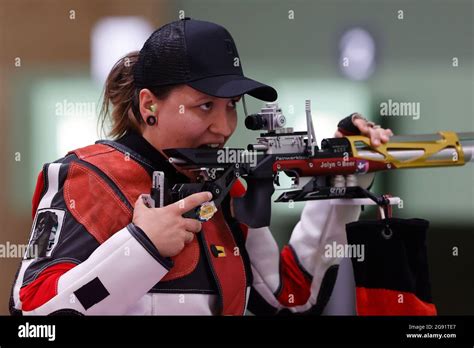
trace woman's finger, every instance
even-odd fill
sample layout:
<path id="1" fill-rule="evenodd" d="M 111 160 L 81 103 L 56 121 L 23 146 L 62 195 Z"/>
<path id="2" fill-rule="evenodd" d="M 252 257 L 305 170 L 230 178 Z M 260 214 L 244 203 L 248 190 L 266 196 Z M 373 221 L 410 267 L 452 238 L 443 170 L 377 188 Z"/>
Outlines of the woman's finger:
<path id="1" fill-rule="evenodd" d="M 185 230 L 189 232 L 196 233 L 200 232 L 202 227 L 202 223 L 199 221 L 194 219 L 186 218 L 185 219 Z"/>
<path id="2" fill-rule="evenodd" d="M 369 132 L 368 136 L 369 135 L 371 142 L 372 145 L 374 146 L 378 146 L 381 144 L 380 141 L 380 137 L 378 132 L 377 129 L 370 128 Z"/>
<path id="3" fill-rule="evenodd" d="M 145 205 L 145 200 L 146 198 L 144 194 L 143 194 L 139 196 L 134 205 L 134 209 L 139 209 L 148 208 L 146 204 Z"/>
<path id="4" fill-rule="evenodd" d="M 184 213 L 189 211 L 202 204 L 211 200 L 213 196 L 212 197 L 212 193 L 205 191 L 207 192 L 201 192 L 195 193 L 182 199 L 181 200 L 169 205 L 170 209 L 172 209 L 177 212 L 181 215 Z"/>
<path id="5" fill-rule="evenodd" d="M 194 233 L 190 232 L 186 232 L 185 239 L 185 244 L 188 244 L 192 242 L 194 238 Z"/>
<path id="6" fill-rule="evenodd" d="M 358 118 L 353 121 L 353 123 L 359 130 L 362 134 L 368 134 L 371 128 L 368 125 L 367 121 L 363 119 Z"/>

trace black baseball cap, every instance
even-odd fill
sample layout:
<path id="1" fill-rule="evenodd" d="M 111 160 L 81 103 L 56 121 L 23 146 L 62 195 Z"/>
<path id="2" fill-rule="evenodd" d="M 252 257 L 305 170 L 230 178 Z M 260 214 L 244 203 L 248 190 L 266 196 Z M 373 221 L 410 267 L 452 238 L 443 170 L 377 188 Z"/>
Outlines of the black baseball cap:
<path id="1" fill-rule="evenodd" d="M 226 98 L 247 94 L 264 101 L 276 101 L 277 93 L 274 88 L 244 76 L 240 60 L 234 40 L 228 31 L 222 26 L 209 22 L 186 18 L 165 25 L 156 30 L 146 41 L 133 68 L 135 84 L 137 88 L 148 88 L 181 84 L 186 84 L 206 94 L 217 97 Z"/>

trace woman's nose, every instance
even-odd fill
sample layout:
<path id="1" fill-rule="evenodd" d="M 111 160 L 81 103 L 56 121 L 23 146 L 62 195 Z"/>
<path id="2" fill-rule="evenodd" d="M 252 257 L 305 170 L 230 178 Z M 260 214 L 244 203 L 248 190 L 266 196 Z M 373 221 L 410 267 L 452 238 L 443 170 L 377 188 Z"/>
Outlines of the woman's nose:
<path id="1" fill-rule="evenodd" d="M 210 127 L 209 126 L 210 131 L 216 134 L 221 135 L 227 138 L 228 137 L 232 134 L 233 130 L 232 121 L 232 116 L 225 113 L 216 113 L 216 114 Z"/>

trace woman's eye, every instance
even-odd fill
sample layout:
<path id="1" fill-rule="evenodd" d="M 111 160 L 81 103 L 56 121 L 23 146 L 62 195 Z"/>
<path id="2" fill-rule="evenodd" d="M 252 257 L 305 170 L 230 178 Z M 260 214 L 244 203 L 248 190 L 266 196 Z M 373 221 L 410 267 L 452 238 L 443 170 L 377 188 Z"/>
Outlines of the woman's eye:
<path id="1" fill-rule="evenodd" d="M 232 108 L 236 108 L 236 107 L 238 100 L 231 100 L 228 105 Z"/>
<path id="2" fill-rule="evenodd" d="M 213 103 L 212 102 L 209 102 L 205 103 L 201 105 L 200 106 L 201 109 L 205 111 L 209 111 L 212 107 Z"/>

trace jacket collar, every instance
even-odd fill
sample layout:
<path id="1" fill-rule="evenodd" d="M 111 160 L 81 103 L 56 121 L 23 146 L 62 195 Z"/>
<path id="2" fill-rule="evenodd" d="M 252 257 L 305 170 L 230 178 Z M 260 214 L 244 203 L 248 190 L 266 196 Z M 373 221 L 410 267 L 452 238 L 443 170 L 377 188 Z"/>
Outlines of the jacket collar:
<path id="1" fill-rule="evenodd" d="M 130 131 L 116 141 L 101 141 L 101 143 L 107 144 L 116 148 L 122 152 L 127 152 L 127 149 L 131 150 L 130 155 L 143 164 L 146 164 L 145 168 L 151 175 L 154 170 L 163 171 L 166 178 L 171 180 L 173 182 L 189 182 L 189 178 L 177 171 L 175 167 L 170 163 L 166 157 L 162 154 L 141 135 L 134 131 Z"/>

